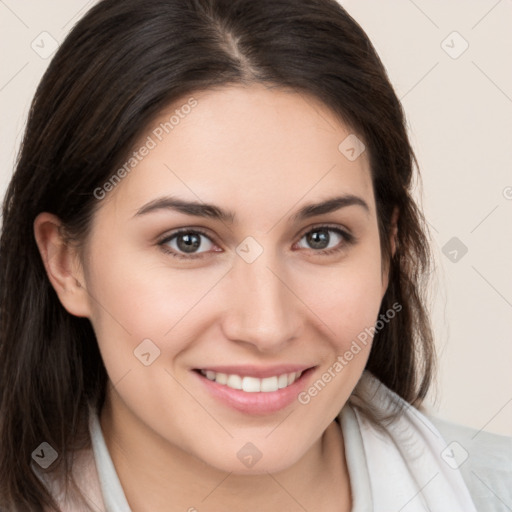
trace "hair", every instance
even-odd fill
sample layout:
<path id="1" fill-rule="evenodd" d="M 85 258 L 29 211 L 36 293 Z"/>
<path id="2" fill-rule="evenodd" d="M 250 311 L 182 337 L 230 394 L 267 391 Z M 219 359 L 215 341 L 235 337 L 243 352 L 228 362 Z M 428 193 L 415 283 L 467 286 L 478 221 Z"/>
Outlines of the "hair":
<path id="1" fill-rule="evenodd" d="M 76 484 L 70 473 L 74 451 L 90 446 L 87 428 L 88 407 L 102 408 L 108 378 L 89 319 L 72 316 L 63 307 L 48 279 L 33 233 L 34 218 L 43 210 L 59 217 L 70 240 L 82 245 L 90 233 L 91 221 L 100 203 L 93 192 L 110 178 L 148 127 L 166 107 L 196 92 L 228 86 L 258 83 L 290 90 L 319 99 L 364 142 L 369 156 L 383 262 L 389 263 L 389 285 L 379 309 L 382 315 L 399 303 L 402 310 L 375 335 L 366 370 L 410 404 L 420 404 L 431 385 L 435 361 L 432 330 L 426 304 L 426 285 L 431 259 L 426 221 L 412 198 L 414 166 L 419 167 L 408 139 L 404 112 L 374 47 L 358 23 L 334 0 L 101 0 L 78 22 L 56 52 L 35 93 L 13 175 L 3 203 L 3 226 L 0 243 L 0 508 L 10 510 L 59 510 L 58 505 L 31 469 L 31 454 L 44 439 L 59 455 L 50 469 Z M 399 209 L 396 253 L 392 257 L 389 239 L 393 208 Z"/>

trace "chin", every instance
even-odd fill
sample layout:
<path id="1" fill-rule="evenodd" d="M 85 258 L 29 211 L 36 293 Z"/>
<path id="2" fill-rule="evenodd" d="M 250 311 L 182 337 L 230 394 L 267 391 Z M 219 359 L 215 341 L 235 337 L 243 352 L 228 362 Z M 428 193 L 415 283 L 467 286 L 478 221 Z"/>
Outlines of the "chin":
<path id="1" fill-rule="evenodd" d="M 219 459 L 214 457 L 208 460 L 202 459 L 204 463 L 218 470 L 236 475 L 266 475 L 268 472 L 273 474 L 287 469 L 295 464 L 300 458 L 300 456 L 287 458 L 283 458 L 282 454 L 275 452 L 268 456 L 261 452 L 260 455 L 254 449 L 253 456 L 247 455 L 251 449 L 249 449 L 240 454 L 240 458 L 237 456 L 227 459 L 224 457 Z M 258 456 L 261 458 L 257 459 Z"/>

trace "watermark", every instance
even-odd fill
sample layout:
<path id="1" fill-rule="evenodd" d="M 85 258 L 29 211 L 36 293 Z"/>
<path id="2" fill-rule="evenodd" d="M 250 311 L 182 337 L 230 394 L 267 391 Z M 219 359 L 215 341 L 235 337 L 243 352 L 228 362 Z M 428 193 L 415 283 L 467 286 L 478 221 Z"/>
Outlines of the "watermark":
<path id="1" fill-rule="evenodd" d="M 262 457 L 263 455 L 259 449 L 251 442 L 247 442 L 237 453 L 237 456 L 242 463 L 248 468 L 252 468 Z"/>
<path id="2" fill-rule="evenodd" d="M 465 448 L 461 444 L 456 441 L 452 441 L 441 453 L 441 458 L 453 469 L 457 469 L 469 458 L 469 454 Z"/>
<path id="3" fill-rule="evenodd" d="M 442 252 L 448 259 L 454 263 L 458 263 L 468 252 L 468 248 L 460 239 L 456 237 L 452 237 L 442 248 Z"/>
<path id="4" fill-rule="evenodd" d="M 354 134 L 350 134 L 339 144 L 338 149 L 349 161 L 353 162 L 365 151 L 366 147 L 362 141 Z"/>
<path id="5" fill-rule="evenodd" d="M 318 395 L 326 386 L 329 383 L 353 360 L 355 356 L 361 352 L 362 348 L 367 346 L 368 342 L 373 339 L 374 335 L 385 327 L 396 314 L 402 310 L 402 304 L 395 302 L 390 309 L 380 315 L 374 327 L 366 328 L 358 334 L 357 339 L 353 340 L 349 349 L 345 351 L 343 355 L 339 355 L 334 363 L 306 390 L 298 394 L 298 400 L 302 405 L 306 405 L 310 403 L 311 399 Z"/>
<path id="6" fill-rule="evenodd" d="M 263 248 L 252 236 L 247 237 L 237 246 L 236 251 L 239 256 L 247 263 L 251 263 L 255 261 L 263 252 Z"/>
<path id="7" fill-rule="evenodd" d="M 49 33 L 43 30 L 31 43 L 31 47 L 33 51 L 39 55 L 42 59 L 47 59 L 55 53 L 58 48 L 59 44 L 57 40 Z"/>
<path id="8" fill-rule="evenodd" d="M 468 41 L 457 31 L 453 31 L 442 41 L 440 45 L 447 55 L 453 59 L 457 59 L 468 49 L 469 45 Z"/>
<path id="9" fill-rule="evenodd" d="M 147 338 L 142 341 L 134 350 L 133 352 L 135 356 L 145 366 L 149 366 L 159 357 L 161 352 L 159 348 L 152 340 Z"/>
<path id="10" fill-rule="evenodd" d="M 144 142 L 106 182 L 100 187 L 95 188 L 93 192 L 94 197 L 98 200 L 104 199 L 109 191 L 114 190 L 117 185 L 164 139 L 165 135 L 169 134 L 192 110 L 199 102 L 192 96 L 187 102 L 174 112 L 167 121 L 159 123 L 157 127 L 153 129 Z"/>
<path id="11" fill-rule="evenodd" d="M 41 468 L 46 469 L 58 458 L 58 453 L 50 444 L 46 442 L 42 442 L 31 454 L 32 458 Z"/>

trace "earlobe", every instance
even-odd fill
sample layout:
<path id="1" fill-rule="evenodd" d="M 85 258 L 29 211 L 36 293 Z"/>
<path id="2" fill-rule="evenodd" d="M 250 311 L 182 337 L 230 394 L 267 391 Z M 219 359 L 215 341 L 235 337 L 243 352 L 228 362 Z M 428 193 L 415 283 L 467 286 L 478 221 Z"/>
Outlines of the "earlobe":
<path id="1" fill-rule="evenodd" d="M 58 217 L 47 212 L 43 212 L 37 216 L 34 222 L 34 235 L 47 275 L 63 306 L 70 314 L 81 317 L 90 317 L 89 302 L 84 280 L 83 271 L 76 249 L 66 241 L 62 234 L 62 223 Z"/>

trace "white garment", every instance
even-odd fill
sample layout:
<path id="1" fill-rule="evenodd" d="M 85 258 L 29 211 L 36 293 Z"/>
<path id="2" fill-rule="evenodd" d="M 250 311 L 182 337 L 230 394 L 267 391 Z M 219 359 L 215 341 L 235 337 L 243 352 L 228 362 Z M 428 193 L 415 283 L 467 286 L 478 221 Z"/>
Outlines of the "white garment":
<path id="1" fill-rule="evenodd" d="M 359 430 L 362 442 L 371 491 L 371 506 L 367 509 L 376 512 L 426 512 L 477 512 L 467 487 L 450 453 L 450 449 L 437 429 L 425 416 L 386 387 L 366 371 L 357 388 L 364 388 L 364 395 L 372 397 L 372 404 L 378 414 L 386 413 L 396 405 L 400 405 L 404 407 L 398 418 L 386 427 L 384 432 L 380 432 L 373 423 L 357 410 L 344 407 L 340 414 L 342 430 L 345 436 L 351 436 L 344 442 L 349 447 L 355 430 Z"/>

